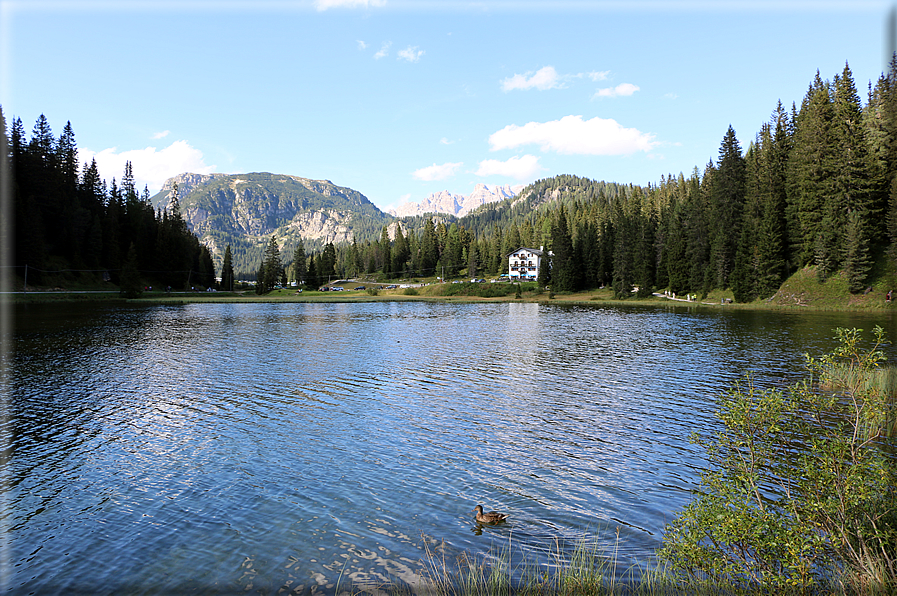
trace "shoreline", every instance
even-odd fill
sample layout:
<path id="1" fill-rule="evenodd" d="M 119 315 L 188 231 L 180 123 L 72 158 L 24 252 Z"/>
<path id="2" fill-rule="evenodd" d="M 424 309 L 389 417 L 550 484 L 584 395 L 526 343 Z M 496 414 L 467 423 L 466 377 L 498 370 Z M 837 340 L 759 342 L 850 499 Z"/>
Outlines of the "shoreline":
<path id="1" fill-rule="evenodd" d="M 65 303 L 120 303 L 136 305 L 158 305 L 220 303 L 356 303 L 385 302 L 506 303 L 527 303 L 586 306 L 669 306 L 708 309 L 735 309 L 740 310 L 809 312 L 857 312 L 890 314 L 892 303 L 868 300 L 834 304 L 830 301 L 820 304 L 805 301 L 787 304 L 771 300 L 743 303 L 694 300 L 669 296 L 657 291 L 649 298 L 616 299 L 608 292 L 603 290 L 550 296 L 547 292 L 516 298 L 512 295 L 486 298 L 466 295 L 447 296 L 429 295 L 405 295 L 398 291 L 386 291 L 374 296 L 359 291 L 330 295 L 322 292 L 267 294 L 216 292 L 190 292 L 149 294 L 131 299 L 121 297 L 117 291 L 95 291 L 35 290 L 27 292 L 12 292 L 0 294 L 0 300 L 17 305 Z"/>

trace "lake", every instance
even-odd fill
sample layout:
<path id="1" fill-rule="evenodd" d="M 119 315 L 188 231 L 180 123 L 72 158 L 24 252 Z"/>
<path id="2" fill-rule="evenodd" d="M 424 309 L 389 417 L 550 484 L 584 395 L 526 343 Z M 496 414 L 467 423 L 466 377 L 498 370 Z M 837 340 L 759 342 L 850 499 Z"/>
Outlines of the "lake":
<path id="1" fill-rule="evenodd" d="M 374 302 L 370 303 L 193 304 L 180 306 L 30 305 L 16 308 L 11 380 L 4 425 L 9 440 L 2 581 L 11 594 L 332 593 L 338 586 L 359 591 L 397 583 L 424 592 L 428 552 L 451 563 L 464 554 L 482 560 L 509 548 L 513 560 L 546 567 L 569 554 L 577 541 L 593 537 L 615 561 L 618 575 L 648 564 L 662 541 L 662 529 L 690 499 L 705 460 L 688 435 L 715 431 L 715 397 L 748 371 L 763 385 L 784 386 L 802 376 L 803 355 L 831 351 L 834 327 L 885 327 L 891 339 L 897 329 L 889 315 L 779 313 L 669 307 Z M 471 511 L 478 504 L 510 514 L 507 523 L 482 527 Z"/>

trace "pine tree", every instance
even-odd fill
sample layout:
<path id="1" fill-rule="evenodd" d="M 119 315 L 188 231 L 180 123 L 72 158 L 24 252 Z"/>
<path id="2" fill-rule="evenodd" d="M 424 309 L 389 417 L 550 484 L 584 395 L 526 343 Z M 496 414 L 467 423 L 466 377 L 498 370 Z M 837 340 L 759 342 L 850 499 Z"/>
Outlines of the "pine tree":
<path id="1" fill-rule="evenodd" d="M 420 263 L 421 275 L 426 276 L 433 275 L 439 256 L 435 226 L 432 219 L 428 218 L 425 222 L 420 247 Z"/>
<path id="2" fill-rule="evenodd" d="M 665 215 L 666 237 L 665 251 L 668 282 L 668 287 L 671 292 L 678 294 L 684 293 L 689 289 L 688 282 L 688 275 L 687 244 L 682 219 L 682 212 L 684 208 L 684 203 L 678 202 L 668 209 Z"/>
<path id="3" fill-rule="evenodd" d="M 552 223 L 551 234 L 552 240 L 551 249 L 553 253 L 552 264 L 552 290 L 556 292 L 570 292 L 577 289 L 576 264 L 574 260 L 573 243 L 570 235 L 565 210 L 562 205 L 558 210 Z"/>
<path id="4" fill-rule="evenodd" d="M 872 266 L 872 261 L 869 254 L 868 240 L 863 232 L 862 214 L 858 211 L 852 211 L 849 215 L 847 225 L 843 259 L 844 263 L 844 271 L 847 278 L 849 291 L 857 294 L 865 288 L 867 278 Z"/>
<path id="5" fill-rule="evenodd" d="M 139 272 L 137 268 L 137 251 L 134 243 L 132 242 L 129 247 L 126 259 L 122 267 L 119 284 L 120 288 L 120 293 L 127 298 L 138 298 L 142 293 L 142 286 Z"/>
<path id="6" fill-rule="evenodd" d="M 336 253 L 334 243 L 328 242 L 324 247 L 324 249 L 320 255 L 317 272 L 323 283 L 328 283 L 332 277 L 338 276 L 336 269 Z"/>
<path id="7" fill-rule="evenodd" d="M 849 67 L 845 65 L 841 75 L 834 81 L 834 115 L 832 125 L 832 138 L 838 158 L 834 172 L 832 183 L 831 209 L 834 213 L 829 219 L 833 228 L 837 233 L 837 246 L 846 254 L 846 233 L 852 213 L 858 213 L 855 233 L 863 237 L 862 243 L 868 247 L 874 239 L 884 238 L 886 228 L 882 223 L 884 214 L 875 203 L 873 184 L 874 178 L 862 118 L 862 109 Z"/>
<path id="8" fill-rule="evenodd" d="M 508 255 L 503 252 L 502 232 L 500 227 L 497 225 L 493 227 L 492 239 L 490 243 L 490 264 L 489 269 L 492 274 L 507 274 Z"/>
<path id="9" fill-rule="evenodd" d="M 233 291 L 234 287 L 234 278 L 233 261 L 231 245 L 229 243 L 226 247 L 221 272 L 221 289 L 225 291 Z"/>
<path id="10" fill-rule="evenodd" d="M 307 272 L 306 255 L 303 241 L 301 237 L 300 237 L 294 250 L 292 267 L 293 271 L 293 279 L 300 285 L 305 283 Z"/>
<path id="11" fill-rule="evenodd" d="M 479 255 L 478 244 L 476 240 L 472 239 L 468 248 L 468 263 L 467 261 L 468 276 L 474 278 L 478 277 L 480 259 Z"/>
<path id="12" fill-rule="evenodd" d="M 722 288 L 727 287 L 729 283 L 729 277 L 734 267 L 739 237 L 734 233 L 740 226 L 745 194 L 745 161 L 733 129 L 730 125 L 720 147 L 718 168 L 713 177 L 711 196 L 711 216 L 714 224 L 711 248 L 711 258 L 715 271 L 715 285 Z"/>
<path id="13" fill-rule="evenodd" d="M 264 254 L 264 259 L 262 265 L 259 270 L 259 278 L 257 281 L 257 293 L 266 293 L 271 291 L 280 283 L 283 271 L 279 248 L 276 237 L 272 235 Z"/>
<path id="14" fill-rule="evenodd" d="M 832 194 L 831 182 L 835 159 L 831 130 L 833 111 L 829 83 L 823 82 L 818 71 L 794 121 L 794 148 L 790 154 L 787 192 L 791 210 L 796 216 L 799 233 L 795 241 L 795 251 L 800 265 L 815 263 L 823 269 L 818 272 L 824 279 L 834 266 L 833 251 L 830 240 L 823 237 L 826 232 L 823 220 L 826 209 L 826 201 Z"/>
<path id="15" fill-rule="evenodd" d="M 447 237 L 446 246 L 442 256 L 442 263 L 445 267 L 445 272 L 448 277 L 453 277 L 458 275 L 463 265 L 463 246 L 461 236 L 461 231 L 456 223 L 453 222 L 447 233 Z"/>
<path id="16" fill-rule="evenodd" d="M 383 273 L 386 278 L 392 278 L 392 272 L 391 243 L 389 236 L 388 227 L 384 226 L 381 233 L 379 248 L 382 264 L 381 268 Z"/>
<path id="17" fill-rule="evenodd" d="M 634 244 L 634 282 L 638 289 L 637 297 L 646 297 L 652 294 L 655 284 L 657 264 L 656 247 L 656 225 L 653 214 L 646 207 L 643 203 L 645 197 L 639 190 L 631 194 L 633 223 L 636 236 L 631 240 Z"/>
<path id="18" fill-rule="evenodd" d="M 768 298 L 778 289 L 788 273 L 788 239 L 786 179 L 788 153 L 790 149 L 787 114 L 779 103 L 773 117 L 775 128 L 771 124 L 762 127 L 760 137 L 760 160 L 759 177 L 762 190 L 761 195 L 762 210 L 758 231 L 758 240 L 756 294 L 761 298 Z"/>
<path id="19" fill-rule="evenodd" d="M 73 189 L 77 187 L 78 162 L 77 151 L 74 134 L 70 121 L 67 122 L 63 132 L 58 141 L 57 146 L 57 153 L 63 179 L 63 184 L 67 187 Z"/>
<path id="20" fill-rule="evenodd" d="M 306 285 L 315 290 L 318 289 L 321 284 L 321 280 L 317 273 L 316 260 L 313 254 L 308 259 Z"/>
<path id="21" fill-rule="evenodd" d="M 394 244 L 391 255 L 392 259 L 392 270 L 395 276 L 399 277 L 404 276 L 408 259 L 410 258 L 410 253 L 401 225 L 397 223 L 396 228 Z"/>

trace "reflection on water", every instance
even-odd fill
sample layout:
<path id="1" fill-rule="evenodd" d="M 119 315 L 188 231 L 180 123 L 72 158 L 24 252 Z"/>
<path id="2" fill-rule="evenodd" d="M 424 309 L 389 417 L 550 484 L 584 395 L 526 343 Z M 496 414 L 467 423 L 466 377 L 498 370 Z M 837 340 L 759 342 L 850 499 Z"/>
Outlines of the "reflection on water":
<path id="1" fill-rule="evenodd" d="M 480 305 L 381 303 L 373 304 L 230 304 L 143 308 L 58 306 L 22 308 L 18 313 L 8 433 L 11 438 L 10 485 L 11 590 L 15 593 L 197 593 L 333 591 L 337 581 L 370 587 L 396 582 L 422 587 L 423 560 L 428 549 L 451 561 L 462 553 L 481 555 L 511 543 L 516 554 L 543 565 L 553 564 L 578 539 L 597 534 L 623 570 L 647 562 L 660 543 L 663 526 L 687 502 L 703 465 L 702 454 L 687 442 L 690 432 L 714 429 L 713 397 L 746 371 L 755 371 L 761 383 L 784 384 L 799 375 L 802 354 L 829 351 L 833 327 L 892 323 L 839 315 L 805 316 L 664 309 L 563 307 L 520 303 Z M 476 503 L 511 514 L 507 523 L 478 528 L 471 511 Z"/>

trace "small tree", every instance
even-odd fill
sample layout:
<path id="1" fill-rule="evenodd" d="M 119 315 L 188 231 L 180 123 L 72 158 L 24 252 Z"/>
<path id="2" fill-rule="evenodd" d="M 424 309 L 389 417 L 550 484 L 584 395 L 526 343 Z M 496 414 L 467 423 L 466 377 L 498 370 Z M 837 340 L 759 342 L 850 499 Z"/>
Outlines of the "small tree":
<path id="1" fill-rule="evenodd" d="M 234 287 L 234 278 L 233 261 L 231 247 L 228 243 L 223 259 L 221 274 L 221 289 L 225 291 L 233 291 Z"/>
<path id="2" fill-rule="evenodd" d="M 279 248 L 277 243 L 276 236 L 272 236 L 270 241 L 266 249 L 263 264 L 260 272 L 263 278 L 263 284 L 264 288 L 263 292 L 267 292 L 273 290 L 276 285 L 280 283 L 283 275 L 283 268 L 280 256 Z"/>
<path id="3" fill-rule="evenodd" d="M 661 556 L 682 579 L 712 580 L 734 586 L 809 588 L 840 572 L 849 585 L 884 592 L 897 585 L 897 481 L 893 453 L 897 443 L 889 426 L 889 401 L 883 391 L 867 381 L 883 358 L 884 331 L 876 326 L 874 345 L 866 351 L 860 347 L 860 330 L 836 329 L 839 348 L 818 360 L 808 357 L 807 367 L 824 385 L 815 385 L 812 378 L 783 391 L 758 389 L 750 378 L 720 397 L 719 415 L 725 430 L 711 439 L 693 438 L 708 451 L 709 470 L 702 475 L 700 495 L 666 528 Z"/>
<path id="4" fill-rule="evenodd" d="M 299 284 L 305 283 L 307 274 L 306 254 L 305 253 L 304 244 L 301 238 L 300 238 L 293 254 L 293 265 L 292 263 L 294 280 Z"/>

